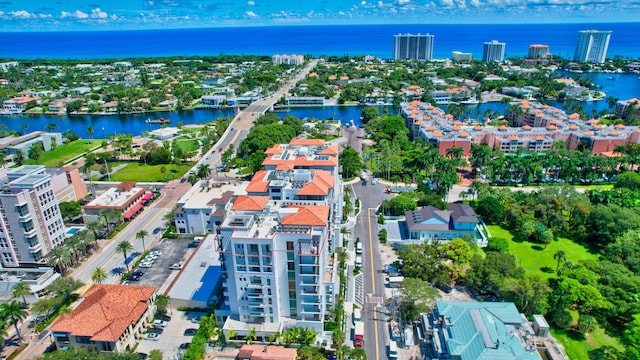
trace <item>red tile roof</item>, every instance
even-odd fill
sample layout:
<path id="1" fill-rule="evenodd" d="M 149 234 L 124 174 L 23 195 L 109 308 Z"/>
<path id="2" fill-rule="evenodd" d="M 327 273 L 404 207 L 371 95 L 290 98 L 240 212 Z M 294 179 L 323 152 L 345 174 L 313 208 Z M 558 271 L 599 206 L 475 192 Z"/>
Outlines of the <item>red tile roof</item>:
<path id="1" fill-rule="evenodd" d="M 297 350 L 294 348 L 286 348 L 282 346 L 274 346 L 254 345 L 244 344 L 241 348 L 236 357 L 236 359 L 245 360 L 243 359 L 258 360 L 296 360 L 297 356 Z"/>
<path id="2" fill-rule="evenodd" d="M 333 187 L 333 176 L 327 171 L 315 170 L 313 179 L 309 182 L 305 183 L 301 189 L 295 193 L 298 195 L 304 195 L 325 196 L 329 194 L 329 189 Z"/>
<path id="3" fill-rule="evenodd" d="M 232 205 L 231 210 L 259 211 L 263 210 L 269 201 L 269 196 L 239 196 Z"/>
<path id="4" fill-rule="evenodd" d="M 321 139 L 315 139 L 300 138 L 296 139 L 292 139 L 289 144 L 291 145 L 302 146 L 322 146 L 325 144 L 325 140 Z"/>
<path id="5" fill-rule="evenodd" d="M 117 341 L 127 328 L 132 324 L 136 324 L 147 310 L 150 304 L 148 300 L 152 297 L 156 289 L 155 287 L 147 286 L 113 285 L 95 284 L 84 293 L 82 302 L 70 313 L 61 315 L 51 326 L 51 331 L 69 333 L 74 336 L 88 336 L 93 341 L 104 341 L 113 342 Z"/>
<path id="6" fill-rule="evenodd" d="M 282 225 L 297 225 L 320 226 L 326 226 L 327 224 L 329 213 L 329 206 L 294 206 L 298 208 L 298 212 L 296 213 L 285 216 L 282 220 Z"/>
<path id="7" fill-rule="evenodd" d="M 256 172 L 252 178 L 251 182 L 247 186 L 246 191 L 250 193 L 253 192 L 267 192 L 269 183 L 266 181 L 264 181 L 265 177 L 267 174 L 267 170 L 261 170 Z"/>
<path id="8" fill-rule="evenodd" d="M 339 149 L 338 145 L 329 145 L 328 147 L 318 152 L 318 154 L 323 155 L 338 155 L 339 153 Z"/>

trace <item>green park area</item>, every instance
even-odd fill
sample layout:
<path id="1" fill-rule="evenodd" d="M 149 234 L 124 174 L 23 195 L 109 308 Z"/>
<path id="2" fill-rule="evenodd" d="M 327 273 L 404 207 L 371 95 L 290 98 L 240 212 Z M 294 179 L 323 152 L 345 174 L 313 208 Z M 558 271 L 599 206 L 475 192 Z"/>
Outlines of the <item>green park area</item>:
<path id="1" fill-rule="evenodd" d="M 553 256 L 559 249 L 565 252 L 566 260 L 575 263 L 586 260 L 598 259 L 598 255 L 590 252 L 588 248 L 565 238 L 559 238 L 553 241 L 546 246 L 536 243 L 514 240 L 513 234 L 508 230 L 496 225 L 489 225 L 488 228 L 492 236 L 507 239 L 509 244 L 509 252 L 517 258 L 518 264 L 524 268 L 527 274 L 538 274 L 541 278 L 546 280 L 556 276 L 557 261 Z M 560 330 L 555 329 L 551 332 L 564 347 L 566 354 L 573 360 L 590 360 L 589 351 L 597 349 L 603 346 L 613 346 L 622 351 L 622 347 L 617 339 L 607 335 L 601 327 L 597 327 L 595 330 L 585 336 L 572 329 Z M 573 315 L 575 324 L 578 320 L 578 315 L 576 311 Z"/>
<path id="2" fill-rule="evenodd" d="M 67 144 L 63 144 L 58 146 L 52 150 L 42 152 L 38 161 L 26 158 L 23 164 L 34 165 L 36 164 L 48 167 L 58 167 L 86 152 L 101 145 L 104 140 L 90 140 L 80 139 Z"/>
<path id="3" fill-rule="evenodd" d="M 114 181 L 151 182 L 158 182 L 167 181 L 178 178 L 188 171 L 193 165 L 192 163 L 185 163 L 181 165 L 170 164 L 160 165 L 151 165 L 135 162 L 114 162 L 110 164 L 114 168 L 118 168 L 120 169 L 111 174 L 111 180 Z M 120 165 L 127 165 L 121 169 Z"/>
<path id="4" fill-rule="evenodd" d="M 509 240 L 509 252 L 515 256 L 518 260 L 518 264 L 523 267 L 528 274 L 538 274 L 545 280 L 555 275 L 557 264 L 554 254 L 559 250 L 565 251 L 566 256 L 566 260 L 575 263 L 580 261 L 599 258 L 598 256 L 590 252 L 589 249 L 566 238 L 558 238 L 547 245 L 545 249 L 543 244 L 514 240 L 513 234 L 508 230 L 496 225 L 487 226 L 493 237 L 503 238 Z"/>
<path id="5" fill-rule="evenodd" d="M 187 138 L 176 139 L 176 144 L 184 153 L 188 153 L 199 150 L 200 145 L 198 141 L 198 140 L 191 139 Z"/>

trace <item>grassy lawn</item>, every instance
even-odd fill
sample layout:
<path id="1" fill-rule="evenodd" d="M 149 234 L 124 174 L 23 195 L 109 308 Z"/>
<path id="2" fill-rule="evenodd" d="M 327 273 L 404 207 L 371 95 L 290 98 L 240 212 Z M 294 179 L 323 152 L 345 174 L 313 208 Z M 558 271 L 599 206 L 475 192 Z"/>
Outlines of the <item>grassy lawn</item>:
<path id="1" fill-rule="evenodd" d="M 196 151 L 200 146 L 199 147 L 199 143 L 197 140 L 189 139 L 179 139 L 177 140 L 176 141 L 176 145 L 183 150 L 183 152 L 187 153 L 192 151 Z"/>
<path id="2" fill-rule="evenodd" d="M 182 134 L 186 135 L 190 134 L 194 134 L 196 135 L 202 131 L 203 126 L 197 126 L 199 127 L 191 126 L 187 128 L 186 127 L 181 129 L 180 129 L 179 133 Z"/>
<path id="3" fill-rule="evenodd" d="M 509 252 L 517 258 L 520 264 L 528 274 L 540 274 L 541 278 L 547 279 L 555 275 L 555 271 L 557 263 L 553 256 L 557 250 L 563 250 L 566 254 L 567 260 L 576 263 L 582 260 L 597 259 L 598 256 L 589 252 L 589 249 L 566 238 L 559 238 L 547 245 L 546 249 L 540 244 L 523 241 L 522 242 L 514 241 L 511 232 L 498 226 L 490 225 L 488 227 L 493 237 L 501 237 L 509 240 Z"/>
<path id="4" fill-rule="evenodd" d="M 112 181 L 158 182 L 171 180 L 180 177 L 192 167 L 194 163 L 186 163 L 179 166 L 174 164 L 158 165 L 148 165 L 141 163 L 131 162 L 124 168 L 119 170 L 111 175 Z M 167 169 L 166 177 L 162 174 L 160 170 L 163 166 Z M 111 166 L 116 166 L 121 163 L 115 163 Z"/>
<path id="5" fill-rule="evenodd" d="M 561 330 L 551 329 L 552 334 L 564 347 L 565 352 L 570 360 L 590 360 L 588 353 L 603 346 L 612 346 L 622 351 L 624 348 L 617 339 L 605 334 L 604 330 L 598 327 L 595 331 L 587 335 L 586 339 L 580 334 L 571 330 Z"/>
<path id="6" fill-rule="evenodd" d="M 539 244 L 523 241 L 524 242 L 514 241 L 511 232 L 499 226 L 492 225 L 488 227 L 493 237 L 501 237 L 509 240 L 509 252 L 517 258 L 519 263 L 525 270 L 527 274 L 539 274 L 543 280 L 555 276 L 556 262 L 553 258 L 553 254 L 558 250 L 564 250 L 568 260 L 575 263 L 582 260 L 597 259 L 597 255 L 589 252 L 589 249 L 566 238 L 560 238 L 548 245 L 546 249 Z M 572 330 L 562 330 L 552 329 L 552 334 L 564 347 L 566 353 L 571 360 L 589 360 L 588 352 L 606 345 L 613 346 L 622 350 L 622 346 L 617 339 L 605 334 L 603 329 L 599 328 L 585 337 Z M 577 324 L 578 316 L 575 312 L 573 321 Z"/>
<path id="7" fill-rule="evenodd" d="M 48 151 L 42 153 L 40 158 L 37 162 L 31 159 L 25 159 L 25 164 L 33 165 L 36 164 L 44 165 L 48 167 L 57 167 L 75 157 L 101 144 L 103 140 L 90 140 L 80 139 L 68 144 L 61 144 L 56 149 Z"/>

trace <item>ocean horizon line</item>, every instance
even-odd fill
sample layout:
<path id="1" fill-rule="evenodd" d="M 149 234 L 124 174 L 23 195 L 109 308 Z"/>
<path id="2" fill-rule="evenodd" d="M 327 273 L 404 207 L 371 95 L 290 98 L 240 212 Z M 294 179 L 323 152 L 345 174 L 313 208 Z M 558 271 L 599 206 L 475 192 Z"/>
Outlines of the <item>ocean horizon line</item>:
<path id="1" fill-rule="evenodd" d="M 640 24 L 640 21 L 605 21 L 597 22 L 593 21 L 577 22 L 537 22 L 525 23 L 521 22 L 505 23 L 474 23 L 466 22 L 454 23 L 448 22 L 444 23 L 405 23 L 397 22 L 344 24 L 339 23 L 333 24 L 309 24 L 299 23 L 268 25 L 248 25 L 238 26 L 234 25 L 222 26 L 163 27 L 153 28 L 119 28 L 106 30 L 78 29 L 64 30 L 66 29 L 36 30 L 31 31 L 27 29 L 17 30 L 2 30 L 0 33 L 26 33 L 30 34 L 51 33 L 102 33 L 125 32 L 148 32 L 165 31 L 188 30 L 225 29 L 244 29 L 277 28 L 289 28 L 296 27 L 313 28 L 336 27 L 367 27 L 390 26 L 405 26 L 409 27 L 422 26 L 515 26 L 520 27 L 544 25 L 554 26 L 591 25 Z M 590 30 L 593 28 L 584 28 Z"/>

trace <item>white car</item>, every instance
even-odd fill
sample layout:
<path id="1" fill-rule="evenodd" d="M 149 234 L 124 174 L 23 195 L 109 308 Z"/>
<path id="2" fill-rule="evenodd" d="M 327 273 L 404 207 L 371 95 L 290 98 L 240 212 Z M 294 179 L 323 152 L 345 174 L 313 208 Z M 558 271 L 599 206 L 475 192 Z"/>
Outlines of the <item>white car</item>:
<path id="1" fill-rule="evenodd" d="M 145 337 L 148 340 L 157 341 L 159 337 L 159 334 L 155 333 L 147 333 Z"/>
<path id="2" fill-rule="evenodd" d="M 157 319 L 153 321 L 152 325 L 156 327 L 163 327 L 163 328 L 167 326 L 168 322 L 163 320 Z"/>
<path id="3" fill-rule="evenodd" d="M 152 267 L 152 263 L 143 262 L 138 265 L 139 268 L 150 268 Z"/>
<path id="4" fill-rule="evenodd" d="M 176 263 L 172 264 L 169 268 L 169 269 L 174 270 L 180 270 L 182 268 L 182 264 L 179 263 Z"/>

